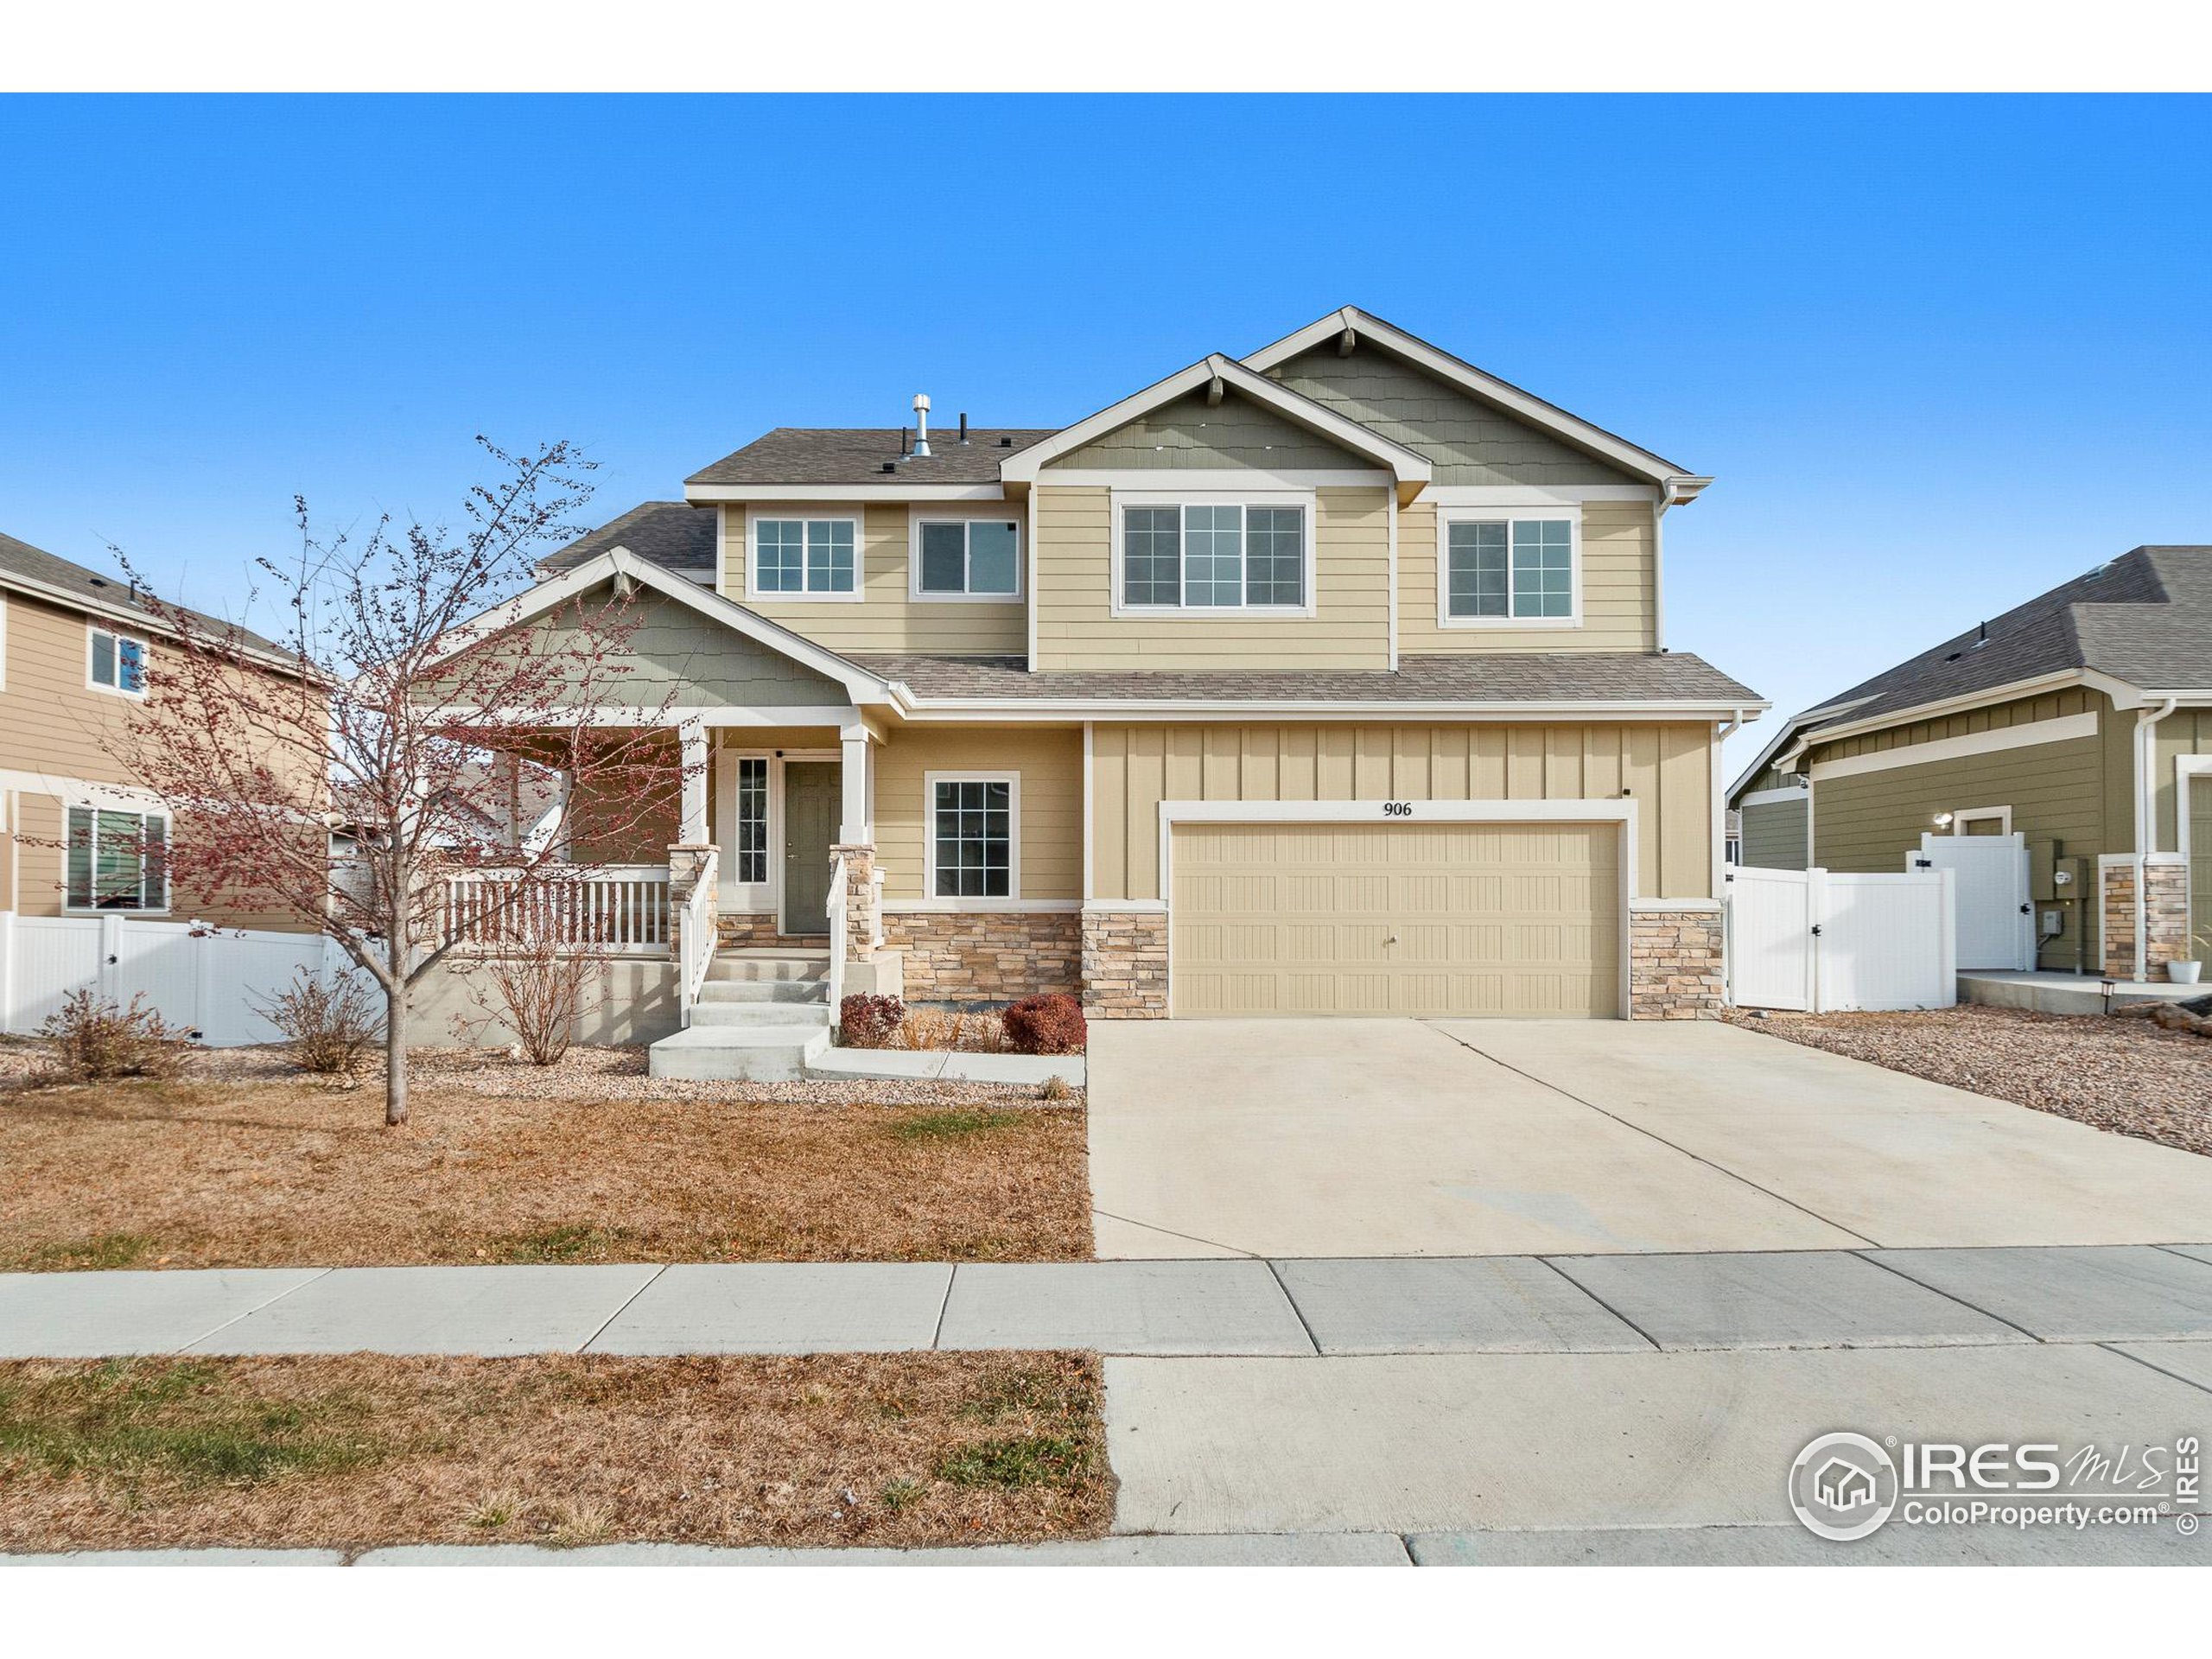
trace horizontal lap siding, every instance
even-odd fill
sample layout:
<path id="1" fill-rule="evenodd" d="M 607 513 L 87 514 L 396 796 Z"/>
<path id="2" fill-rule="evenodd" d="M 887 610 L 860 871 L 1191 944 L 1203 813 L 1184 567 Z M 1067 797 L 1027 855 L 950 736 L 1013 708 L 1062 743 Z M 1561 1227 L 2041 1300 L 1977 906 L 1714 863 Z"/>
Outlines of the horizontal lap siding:
<path id="1" fill-rule="evenodd" d="M 910 515 L 907 503 L 890 505 L 802 504 L 791 507 L 789 516 L 862 516 L 861 600 L 855 601 L 754 598 L 748 594 L 747 508 L 722 508 L 721 556 L 724 594 L 810 639 L 842 652 L 969 656 L 1020 655 L 1027 650 L 1026 610 L 1022 602 L 918 601 L 909 595 Z M 1021 523 L 1024 511 L 1016 504 L 1004 504 L 1008 521 Z M 947 504 L 964 513 L 972 504 Z"/>
<path id="2" fill-rule="evenodd" d="M 2100 831 L 2103 764 L 2098 739 L 2084 738 L 1819 780 L 1815 784 L 1815 863 L 1829 869 L 1849 872 L 1897 872 L 1923 833 L 1935 831 L 1935 815 L 1970 808 L 2011 806 L 2014 830 L 2032 839 L 2058 837 L 2069 855 L 2125 849 L 2104 843 Z"/>
<path id="3" fill-rule="evenodd" d="M 1324 488 L 1316 493 L 1316 616 L 1281 619 L 1227 613 L 1159 616 L 1112 614 L 1110 493 L 1103 487 L 1041 486 L 1039 491 L 1038 663 L 1046 671 L 1375 670 L 1388 664 L 1389 599 L 1388 505 L 1380 488 Z"/>
<path id="4" fill-rule="evenodd" d="M 887 902 L 924 899 L 926 774 L 931 772 L 1018 772 L 1020 778 L 1019 899 L 1073 900 L 1082 892 L 1083 793 L 1082 734 L 1079 729 L 960 728 L 902 728 L 877 753 L 874 802 L 877 855 Z"/>
<path id="5" fill-rule="evenodd" d="M 1400 647 L 1402 653 L 1592 651 L 1642 652 L 1656 648 L 1653 506 L 1640 502 L 1590 502 L 1582 505 L 1582 626 L 1573 628 L 1523 629 L 1444 627 L 1439 618 L 1437 509 L 1430 503 L 1418 500 L 1400 512 Z"/>
<path id="6" fill-rule="evenodd" d="M 25 792 L 17 797 L 12 826 L 15 836 L 15 910 L 21 915 L 36 917 L 92 914 L 96 912 L 66 910 L 64 900 L 65 801 L 57 797 Z M 198 919 L 220 928 L 303 932 L 321 931 L 292 909 L 250 895 L 242 902 L 213 903 L 181 883 L 173 883 L 168 912 L 147 916 L 147 919 L 182 922 Z M 320 839 L 326 833 L 317 825 L 312 832 Z M 139 912 L 118 912 L 127 917 Z"/>
<path id="7" fill-rule="evenodd" d="M 1618 800 L 1625 788 L 1637 803 L 1641 820 L 1637 891 L 1650 897 L 1711 897 L 1711 730 L 1705 725 L 1344 724 L 1097 726 L 1093 735 L 1093 899 L 1158 899 L 1159 804 L 1164 799 L 1244 801 L 1465 800 Z"/>
<path id="8" fill-rule="evenodd" d="M 1808 805 L 1802 799 L 1745 806 L 1741 810 L 1742 829 L 1739 861 L 1747 867 L 1801 871 L 1808 865 Z"/>
<path id="9" fill-rule="evenodd" d="M 2177 709 L 2158 724 L 2152 760 L 2155 796 L 2157 848 L 2178 851 L 2179 810 L 2182 798 L 2177 789 L 2177 760 L 2184 755 L 2199 756 L 2212 755 L 2212 709 Z M 2201 822 L 2192 826 L 2192 836 L 2201 839 L 2206 830 Z M 2107 722 L 2133 724 L 2132 713 Z M 2192 850 L 2196 849 L 2197 841 L 2192 840 Z"/>

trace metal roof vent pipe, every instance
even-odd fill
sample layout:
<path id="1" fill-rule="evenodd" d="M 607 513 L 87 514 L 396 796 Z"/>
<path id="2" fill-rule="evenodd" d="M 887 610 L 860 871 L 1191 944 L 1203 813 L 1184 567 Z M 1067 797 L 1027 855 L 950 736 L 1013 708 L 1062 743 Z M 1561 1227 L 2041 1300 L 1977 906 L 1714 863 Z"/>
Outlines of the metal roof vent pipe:
<path id="1" fill-rule="evenodd" d="M 931 406 L 930 398 L 926 393 L 917 393 L 913 399 L 912 404 L 917 423 L 917 438 L 912 453 L 918 458 L 926 458 L 931 454 L 928 439 L 928 416 Z"/>
<path id="2" fill-rule="evenodd" d="M 964 447 L 969 444 L 969 417 L 966 411 L 962 411 L 959 416 L 958 442 Z"/>

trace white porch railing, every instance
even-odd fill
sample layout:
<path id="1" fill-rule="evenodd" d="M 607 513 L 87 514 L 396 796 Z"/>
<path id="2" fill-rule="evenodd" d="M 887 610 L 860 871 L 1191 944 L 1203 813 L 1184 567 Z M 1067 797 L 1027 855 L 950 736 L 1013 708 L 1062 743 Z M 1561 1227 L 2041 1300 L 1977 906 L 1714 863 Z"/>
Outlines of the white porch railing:
<path id="1" fill-rule="evenodd" d="M 829 934 L 829 963 L 827 979 L 827 995 L 833 1027 L 840 1018 L 846 955 L 847 887 L 843 853 L 834 851 L 830 855 L 830 872 L 828 898 L 825 907 Z"/>
<path id="2" fill-rule="evenodd" d="M 687 1027 L 692 1023 L 693 1010 L 714 958 L 717 943 L 712 909 L 718 883 L 718 851 L 710 848 L 702 855 L 691 887 L 683 903 L 677 938 L 680 957 L 677 964 L 681 1025 Z"/>
<path id="3" fill-rule="evenodd" d="M 670 873 L 665 864 L 583 867 L 572 879 L 556 869 L 541 868 L 526 873 L 494 868 L 453 873 L 443 877 L 442 936 L 461 949 L 493 949 L 523 938 L 553 940 L 620 953 L 650 954 L 666 951 L 671 944 Z"/>

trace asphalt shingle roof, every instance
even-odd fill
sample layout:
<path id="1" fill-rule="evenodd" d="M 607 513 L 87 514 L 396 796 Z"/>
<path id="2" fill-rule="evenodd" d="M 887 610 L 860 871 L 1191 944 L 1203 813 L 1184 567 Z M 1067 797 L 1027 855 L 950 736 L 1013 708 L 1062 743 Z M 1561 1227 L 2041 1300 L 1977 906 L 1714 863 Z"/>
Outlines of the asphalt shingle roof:
<path id="1" fill-rule="evenodd" d="M 715 569 L 718 513 L 709 509 L 695 508 L 683 502 L 650 501 L 633 508 L 611 522 L 580 537 L 538 562 L 542 574 L 566 571 L 614 548 L 622 547 L 649 562 L 679 573 L 711 575 Z"/>
<path id="2" fill-rule="evenodd" d="M 2212 545 L 2142 546 L 1815 705 L 1853 704 L 1813 727 L 1853 722 L 2071 669 L 2097 670 L 2150 690 L 2212 687 Z"/>
<path id="3" fill-rule="evenodd" d="M 686 479 L 687 485 L 735 485 L 878 484 L 904 486 L 918 483 L 996 484 L 1003 461 L 1052 435 L 1057 429 L 970 429 L 969 443 L 961 444 L 955 428 L 932 431 L 931 457 L 902 457 L 903 429 L 777 429 Z"/>
<path id="4" fill-rule="evenodd" d="M 1028 672 L 1021 658 L 970 658 L 920 656 L 855 656 L 850 659 L 883 679 L 903 682 L 918 699 L 1130 701 L 1459 702 L 1679 702 L 1705 705 L 1758 702 L 1758 695 L 1694 655 L 1573 652 L 1516 654 L 1408 655 L 1397 671 L 1201 671 Z"/>
<path id="5" fill-rule="evenodd" d="M 66 592 L 81 594 L 86 601 L 137 612 L 155 625 L 160 619 L 125 575 L 106 575 L 57 556 L 4 533 L 0 533 L 0 570 Z M 283 656 L 285 647 L 226 620 L 187 607 L 178 607 L 213 635 L 232 635 L 249 646 Z"/>

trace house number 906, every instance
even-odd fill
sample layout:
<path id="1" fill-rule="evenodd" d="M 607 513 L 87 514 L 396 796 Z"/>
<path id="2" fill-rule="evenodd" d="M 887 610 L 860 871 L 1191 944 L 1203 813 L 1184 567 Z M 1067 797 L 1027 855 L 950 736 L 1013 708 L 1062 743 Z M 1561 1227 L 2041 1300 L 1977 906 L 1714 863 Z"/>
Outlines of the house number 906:
<path id="1" fill-rule="evenodd" d="M 1413 814 L 1412 803 L 1402 801 L 1387 801 L 1382 804 L 1383 815 L 1390 817 L 1408 817 Z"/>

